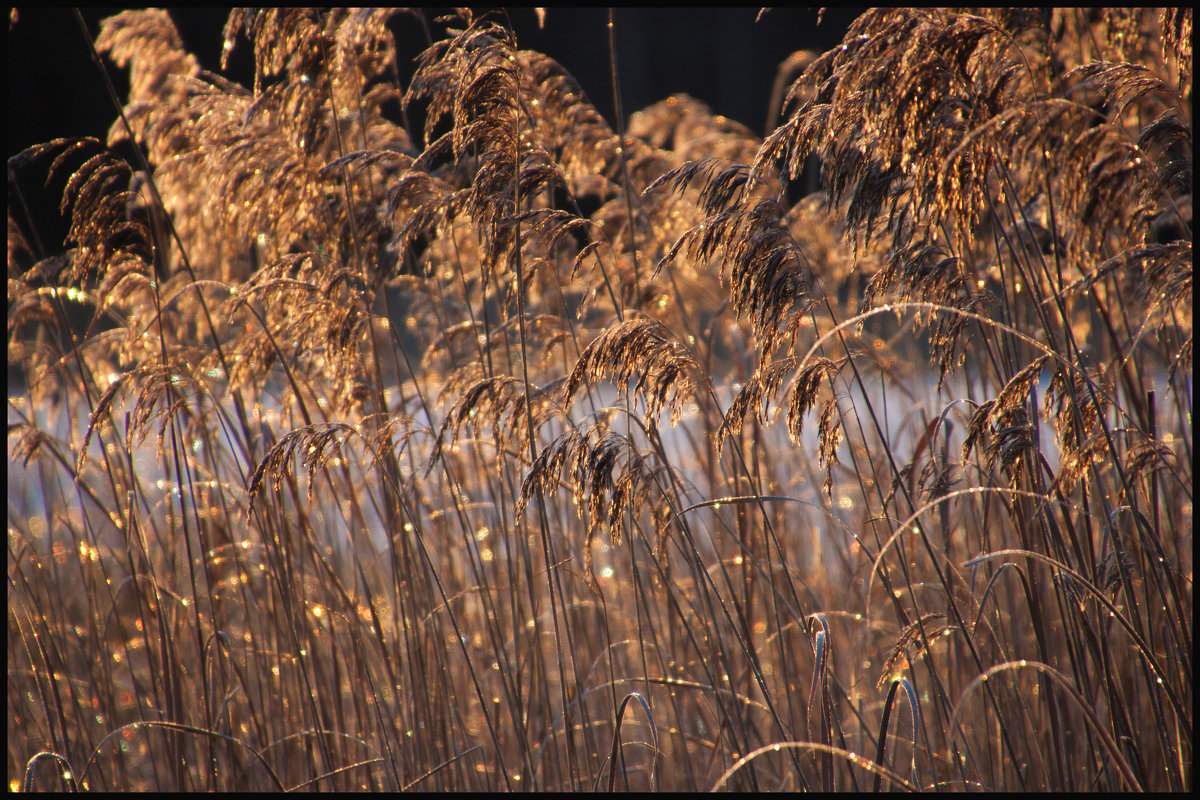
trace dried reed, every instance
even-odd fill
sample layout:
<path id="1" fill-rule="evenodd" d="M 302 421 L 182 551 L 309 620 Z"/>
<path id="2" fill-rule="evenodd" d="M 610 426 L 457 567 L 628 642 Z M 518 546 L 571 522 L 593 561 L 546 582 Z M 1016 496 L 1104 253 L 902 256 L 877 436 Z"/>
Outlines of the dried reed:
<path id="1" fill-rule="evenodd" d="M 124 12 L 105 21 L 94 47 L 132 75 L 129 96 L 107 140 L 54 140 L 9 159 L 9 772 L 11 789 L 190 790 L 804 789 L 1187 790 L 1192 789 L 1192 11 L 867 11 L 829 53 L 801 53 L 784 63 L 766 140 L 678 95 L 610 126 L 560 64 L 519 44 L 496 16 L 399 17 L 383 11 L 282 9 L 231 13 L 223 53 L 253 48 L 252 87 L 203 71 L 164 11 Z M 16 177 L 47 175 L 70 225 L 65 253 L 41 240 Z M 440 31 L 401 86 L 391 23 Z M 798 198 L 816 170 L 823 191 Z"/>

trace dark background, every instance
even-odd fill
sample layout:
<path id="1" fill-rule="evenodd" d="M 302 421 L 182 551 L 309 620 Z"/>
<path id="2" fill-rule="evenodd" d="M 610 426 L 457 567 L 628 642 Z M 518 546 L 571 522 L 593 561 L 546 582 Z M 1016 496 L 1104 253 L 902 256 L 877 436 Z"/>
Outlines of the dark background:
<path id="1" fill-rule="evenodd" d="M 860 10 L 799 8 L 721 8 L 617 8 L 613 16 L 624 117 L 677 93 L 689 93 L 713 109 L 763 135 L 772 88 L 780 64 L 797 49 L 825 50 L 837 45 Z M 33 145 L 59 138 L 88 136 L 103 140 L 118 114 L 73 9 L 23 8 L 10 15 L 8 43 L 8 159 Z M 615 123 L 606 8 L 546 8 L 542 27 L 532 7 L 492 12 L 515 31 L 518 48 L 541 51 L 565 66 L 608 122 Z M 48 253 L 59 252 L 66 230 L 57 208 L 68 170 L 46 186 L 48 158 L 10 165 L 8 199 L 11 212 L 17 202 L 22 226 L 33 225 Z M 203 69 L 218 71 L 228 9 L 168 9 L 188 51 L 196 55 Z M 426 27 L 414 14 L 399 12 L 389 22 L 396 39 L 401 86 L 407 88 L 415 58 L 427 45 Z M 224 76 L 250 87 L 253 81 L 252 46 L 240 36 Z M 102 21 L 122 8 L 86 8 L 79 12 L 93 40 Z M 128 70 L 103 62 L 122 104 L 128 92 Z M 447 25 L 434 21 L 450 9 L 425 9 L 423 18 L 437 40 Z M 413 129 L 420 131 L 420 120 L 412 119 Z"/>
<path id="2" fill-rule="evenodd" d="M 825 50 L 837 44 L 857 12 L 844 9 L 826 9 L 818 26 L 818 9 L 780 8 L 766 10 L 757 22 L 758 8 L 619 8 L 614 11 L 620 85 L 625 116 L 678 92 L 688 93 L 762 136 L 771 89 L 779 64 L 794 51 L 807 48 Z M 29 146 L 58 137 L 93 136 L 103 139 L 116 114 L 72 9 L 21 8 L 10 22 L 8 48 L 8 156 Z M 506 12 L 520 48 L 538 50 L 557 60 L 578 80 L 594 105 L 614 123 L 606 8 L 547 8 L 541 30 L 531 7 Z M 227 9 L 168 9 L 188 49 L 198 57 L 203 67 L 217 72 Z M 390 22 L 396 36 L 402 80 L 411 76 L 411 61 L 425 46 L 425 33 L 417 18 L 400 12 Z M 227 76 L 249 85 L 253 75 L 249 42 L 240 38 Z M 93 38 L 101 20 L 121 10 L 116 8 L 88 8 L 80 12 Z M 123 103 L 128 85 L 127 71 L 105 64 Z M 445 10 L 426 10 L 425 17 L 436 36 L 445 27 L 432 21 Z"/>

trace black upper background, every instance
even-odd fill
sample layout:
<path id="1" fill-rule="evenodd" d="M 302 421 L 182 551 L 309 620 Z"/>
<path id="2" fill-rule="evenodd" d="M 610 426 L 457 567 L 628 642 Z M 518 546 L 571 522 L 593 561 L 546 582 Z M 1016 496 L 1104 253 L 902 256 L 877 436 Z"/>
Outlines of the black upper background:
<path id="1" fill-rule="evenodd" d="M 837 44 L 856 12 L 829 8 L 818 27 L 818 9 L 772 8 L 756 22 L 757 8 L 616 8 L 615 27 L 623 110 L 625 116 L 678 92 L 688 93 L 762 136 L 772 84 L 779 64 L 793 51 L 808 48 L 824 50 Z M 29 146 L 58 137 L 93 136 L 103 139 L 116 114 L 72 9 L 20 8 L 15 23 L 10 20 L 8 50 L 8 156 Z M 559 61 L 581 84 L 586 94 L 610 123 L 615 121 L 608 47 L 608 10 L 601 8 L 546 8 L 542 29 L 532 8 L 517 8 L 506 12 L 520 48 L 538 50 Z M 227 9 L 168 9 L 188 49 L 197 55 L 203 68 L 217 72 Z M 411 77 L 412 61 L 426 45 L 421 24 L 412 15 L 397 13 L 390 24 L 396 36 L 402 81 Z M 252 79 L 251 46 L 243 37 L 236 46 L 227 76 L 249 85 Z M 90 8 L 80 11 L 92 36 L 97 36 L 101 20 L 121 10 L 114 8 Z M 127 72 L 105 63 L 122 103 L 128 86 Z M 443 10 L 427 10 L 425 15 L 436 35 L 444 27 L 432 22 Z"/>
<path id="2" fill-rule="evenodd" d="M 624 117 L 676 93 L 686 93 L 708 104 L 713 110 L 763 135 L 771 90 L 779 66 L 794 50 L 825 50 L 837 45 L 859 11 L 837 8 L 819 13 L 817 8 L 773 8 L 761 13 L 757 8 L 617 8 L 613 16 Z M 8 158 L 31 146 L 57 138 L 89 136 L 103 140 L 118 115 L 73 9 L 21 8 L 10 18 L 8 44 Z M 515 31 L 518 48 L 537 50 L 557 60 L 579 82 L 587 96 L 610 123 L 615 123 L 606 8 L 545 8 L 543 27 L 531 7 L 492 12 Z M 203 69 L 218 71 L 227 9 L 168 9 L 188 51 L 196 55 Z M 60 225 L 55 207 L 62 185 L 44 187 L 47 163 L 31 163 L 17 175 L 22 201 L 39 224 Z M 427 44 L 424 28 L 415 16 L 400 11 L 389 22 L 396 39 L 400 77 L 406 88 L 417 57 Z M 243 35 L 234 49 L 225 76 L 250 87 L 253 79 L 252 47 Z M 98 35 L 101 21 L 121 8 L 86 8 L 79 12 L 92 38 Z M 128 91 L 128 71 L 103 61 L 122 104 Z M 446 26 L 433 21 L 447 9 L 433 9 L 423 12 L 436 40 Z M 13 185 L 9 183 L 9 203 L 14 201 Z"/>

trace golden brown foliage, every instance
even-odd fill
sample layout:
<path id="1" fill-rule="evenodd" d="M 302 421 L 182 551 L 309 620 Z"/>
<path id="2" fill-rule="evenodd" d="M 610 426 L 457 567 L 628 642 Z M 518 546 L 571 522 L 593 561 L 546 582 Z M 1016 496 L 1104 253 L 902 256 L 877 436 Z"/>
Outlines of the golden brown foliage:
<path id="1" fill-rule="evenodd" d="M 783 64 L 766 140 L 685 95 L 667 98 L 612 125 L 557 61 L 524 49 L 497 15 L 302 9 L 235 10 L 226 23 L 222 66 L 239 47 L 254 53 L 250 87 L 200 68 L 165 11 L 126 11 L 105 21 L 94 46 L 131 76 L 130 94 L 107 140 L 55 140 L 10 158 L 10 175 L 49 175 L 69 224 L 65 247 L 44 253 L 24 202 L 9 202 L 9 786 L 132 790 L 425 789 L 865 789 L 867 775 L 911 788 L 1067 791 L 1192 788 L 1192 171 L 1191 10 L 871 9 L 826 54 L 800 53 Z M 436 34 L 422 54 L 399 52 L 392 31 L 402 21 Z M 416 58 L 413 80 L 401 86 L 395 64 Z"/>

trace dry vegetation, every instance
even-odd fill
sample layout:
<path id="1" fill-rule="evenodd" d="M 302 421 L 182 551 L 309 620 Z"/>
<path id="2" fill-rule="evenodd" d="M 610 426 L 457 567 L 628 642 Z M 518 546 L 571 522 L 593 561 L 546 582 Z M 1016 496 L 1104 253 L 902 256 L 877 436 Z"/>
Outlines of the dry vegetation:
<path id="1" fill-rule="evenodd" d="M 790 59 L 776 127 L 764 141 L 685 96 L 668 98 L 613 128 L 554 60 L 519 48 L 498 17 L 427 21 L 433 37 L 409 86 L 399 86 L 387 12 L 232 13 L 225 48 L 254 48 L 252 87 L 201 70 L 164 12 L 126 12 L 106 21 L 95 48 L 131 73 L 131 93 L 106 142 L 60 139 L 9 160 L 8 769 L 10 788 L 127 790 L 418 789 L 779 789 L 1190 790 L 1192 786 L 1192 11 L 977 13 L 930 10 L 866 12 L 833 51 Z M 66 251 L 39 240 L 11 175 L 45 174 L 71 220 Z M 804 170 L 819 170 L 822 194 L 797 197 Z"/>

